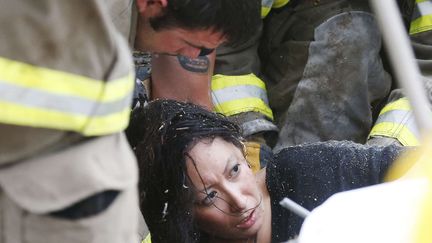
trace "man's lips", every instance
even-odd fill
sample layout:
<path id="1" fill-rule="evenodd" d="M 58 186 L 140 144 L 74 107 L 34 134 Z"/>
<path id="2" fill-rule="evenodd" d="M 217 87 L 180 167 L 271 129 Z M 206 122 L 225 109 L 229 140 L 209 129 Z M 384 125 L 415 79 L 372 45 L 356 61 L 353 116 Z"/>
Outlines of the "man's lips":
<path id="1" fill-rule="evenodd" d="M 255 224 L 256 220 L 255 208 L 248 216 L 241 221 L 240 222 L 240 223 L 236 225 L 236 228 L 245 229 L 249 228 Z"/>

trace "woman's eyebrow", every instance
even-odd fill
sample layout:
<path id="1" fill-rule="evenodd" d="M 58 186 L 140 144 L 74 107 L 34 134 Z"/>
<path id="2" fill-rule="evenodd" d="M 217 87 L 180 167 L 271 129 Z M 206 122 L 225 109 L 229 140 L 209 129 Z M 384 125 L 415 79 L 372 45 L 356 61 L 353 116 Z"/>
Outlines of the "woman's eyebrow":
<path id="1" fill-rule="evenodd" d="M 230 166 L 233 163 L 231 162 L 235 162 L 236 161 L 236 157 L 233 155 L 232 155 L 227 159 L 226 163 L 223 173 L 223 174 L 227 174 L 227 172 L 231 169 Z"/>
<path id="2" fill-rule="evenodd" d="M 191 183 L 198 192 L 202 192 L 206 194 L 208 194 L 208 193 L 207 189 L 213 185 L 211 185 L 208 187 L 206 186 L 204 181 L 198 169 L 194 159 L 187 153 L 184 155 L 187 156 L 189 158 L 193 165 L 195 170 L 197 173 L 202 184 L 204 188 L 201 190 L 198 189 L 193 183 L 189 175 L 187 175 Z"/>

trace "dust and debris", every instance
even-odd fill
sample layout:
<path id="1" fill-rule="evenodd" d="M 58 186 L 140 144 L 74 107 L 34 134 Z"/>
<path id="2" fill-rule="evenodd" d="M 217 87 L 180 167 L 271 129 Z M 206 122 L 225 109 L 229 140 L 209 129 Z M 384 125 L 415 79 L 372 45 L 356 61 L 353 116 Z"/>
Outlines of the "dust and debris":
<path id="1" fill-rule="evenodd" d="M 168 202 L 166 202 L 165 201 L 164 206 L 162 213 L 162 219 L 165 219 L 168 214 L 167 210 L 168 212 Z"/>

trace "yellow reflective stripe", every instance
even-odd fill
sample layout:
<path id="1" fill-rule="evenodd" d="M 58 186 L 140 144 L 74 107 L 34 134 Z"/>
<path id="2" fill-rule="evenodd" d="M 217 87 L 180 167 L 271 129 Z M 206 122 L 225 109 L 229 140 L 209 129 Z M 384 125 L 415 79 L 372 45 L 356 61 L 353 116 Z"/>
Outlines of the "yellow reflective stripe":
<path id="1" fill-rule="evenodd" d="M 265 18 L 271 10 L 271 8 L 280 8 L 284 6 L 289 3 L 290 0 L 275 0 L 277 1 L 269 0 L 262 0 L 261 3 L 262 3 L 261 8 L 261 18 Z"/>
<path id="2" fill-rule="evenodd" d="M 112 80 L 107 82 L 78 75 L 55 70 L 39 67 L 24 63 L 6 59 L 0 57 L 0 82 L 9 83 L 26 88 L 40 90 L 58 95 L 78 97 L 100 102 L 109 102 L 121 99 L 132 92 L 134 85 L 132 73 L 129 75 L 116 80 Z"/>
<path id="3" fill-rule="evenodd" d="M 260 88 L 255 86 L 247 85 L 242 85 L 238 86 L 228 87 L 220 90 L 214 91 L 212 89 L 212 100 L 214 104 L 217 104 L 235 100 L 246 98 L 258 98 L 264 101 L 264 103 L 268 104 L 268 99 L 267 97 L 266 90 Z"/>
<path id="4" fill-rule="evenodd" d="M 147 235 L 144 239 L 143 239 L 141 243 L 151 243 L 151 237 L 150 233 L 148 234 Z"/>
<path id="5" fill-rule="evenodd" d="M 273 8 L 278 8 L 282 7 L 287 4 L 288 4 L 290 0 L 276 0 L 273 5 Z"/>
<path id="6" fill-rule="evenodd" d="M 261 17 L 262 19 L 265 18 L 270 11 L 272 6 L 274 2 L 274 0 L 261 0 Z"/>
<path id="7" fill-rule="evenodd" d="M 411 21 L 409 34 L 412 35 L 423 32 L 427 31 L 432 30 L 432 1 L 430 0 L 417 0 L 416 3 L 416 8 L 413 14 L 413 20 Z"/>
<path id="8" fill-rule="evenodd" d="M 14 93 L 0 97 L 0 123 L 65 130 L 77 132 L 87 136 L 105 135 L 123 130 L 128 124 L 130 108 L 128 101 L 134 87 L 133 75 L 130 73 L 124 77 L 116 80 L 106 81 L 97 80 L 82 76 L 35 66 L 28 64 L 6 59 L 0 57 L 0 84 L 4 88 L 3 92 L 7 92 L 6 87 L 18 94 L 22 93 L 22 103 Z M 34 99 L 34 102 L 29 102 L 29 99 Z"/>
<path id="9" fill-rule="evenodd" d="M 261 9 L 261 17 L 262 19 L 266 17 L 270 11 L 271 9 L 271 7 L 266 7 L 262 6 Z"/>
<path id="10" fill-rule="evenodd" d="M 383 136 L 387 137 L 396 138 L 402 145 L 407 146 L 416 146 L 420 145 L 420 143 L 416 136 L 406 127 L 400 124 L 389 122 L 380 122 L 382 123 L 375 124 L 371 131 L 369 136 Z"/>
<path id="11" fill-rule="evenodd" d="M 127 127 L 129 118 L 130 107 L 126 107 L 123 111 L 105 116 L 93 117 L 88 117 L 83 115 L 79 115 L 67 113 L 63 113 L 58 111 L 47 110 L 33 107 L 27 107 L 15 104 L 4 102 L 0 102 L 1 112 L 0 122 L 2 123 L 26 126 L 41 127 L 77 132 L 87 136 L 94 136 L 115 133 L 123 130 Z"/>
<path id="12" fill-rule="evenodd" d="M 406 146 L 412 146 L 419 145 L 419 135 L 412 116 L 409 102 L 408 102 L 407 98 L 402 98 L 397 100 L 386 105 L 381 111 L 376 123 L 370 132 L 369 136 L 384 136 L 394 138 L 398 140 L 402 144 Z"/>
<path id="13" fill-rule="evenodd" d="M 233 76 L 223 75 L 217 74 L 212 77 L 211 86 L 211 90 L 215 91 L 229 87 L 243 85 L 251 85 L 256 86 L 262 89 L 266 90 L 266 87 L 264 82 L 253 74 L 243 75 Z"/>
<path id="14" fill-rule="evenodd" d="M 381 115 L 387 112 L 395 110 L 403 110 L 407 111 L 411 110 L 411 108 L 409 102 L 407 98 L 401 98 L 397 100 L 386 105 L 381 111 L 379 115 Z"/>
<path id="15" fill-rule="evenodd" d="M 266 87 L 264 82 L 253 74 L 249 74 L 247 75 L 232 76 L 222 75 L 214 75 L 211 82 L 211 86 L 213 101 L 215 107 L 215 111 L 223 114 L 229 116 L 245 112 L 258 112 L 263 114 L 272 120 L 273 120 L 273 114 L 267 103 Z"/>
<path id="16" fill-rule="evenodd" d="M 245 99 L 240 99 L 222 103 L 215 105 L 215 111 L 223 114 L 227 116 L 235 115 L 240 113 L 247 112 L 251 112 L 251 111 L 263 113 L 263 114 L 272 119 L 273 119 L 273 115 L 271 110 L 264 101 L 258 98 L 243 98 Z"/>
<path id="17" fill-rule="evenodd" d="M 384 122 L 388 122 L 393 123 L 397 126 L 403 126 L 407 128 L 413 135 L 419 139 L 420 138 L 420 134 L 416 125 L 412 111 L 394 110 L 393 111 L 385 113 L 384 114 L 379 116 L 376 122 L 376 124 Z"/>
<path id="18" fill-rule="evenodd" d="M 423 32 L 427 31 L 432 30 L 432 14 L 424 16 L 423 16 L 411 22 L 409 34 L 412 35 Z"/>
<path id="19" fill-rule="evenodd" d="M 93 136 L 100 135 L 109 134 L 122 131 L 126 128 L 129 122 L 129 118 L 131 109 L 128 105 L 122 112 L 101 117 L 92 117 L 88 123 L 81 132 L 83 134 L 89 136 Z"/>

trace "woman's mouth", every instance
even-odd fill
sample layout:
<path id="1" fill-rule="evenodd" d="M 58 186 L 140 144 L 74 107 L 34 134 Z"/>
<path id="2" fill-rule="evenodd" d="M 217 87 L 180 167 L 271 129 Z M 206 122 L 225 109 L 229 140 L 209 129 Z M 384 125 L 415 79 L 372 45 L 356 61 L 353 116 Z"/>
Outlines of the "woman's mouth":
<path id="1" fill-rule="evenodd" d="M 255 224 L 256 220 L 256 217 L 255 208 L 248 216 L 241 221 L 240 222 L 240 223 L 236 225 L 236 228 L 243 229 L 247 229 L 251 227 Z"/>

